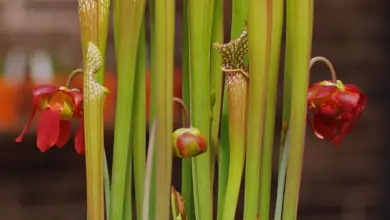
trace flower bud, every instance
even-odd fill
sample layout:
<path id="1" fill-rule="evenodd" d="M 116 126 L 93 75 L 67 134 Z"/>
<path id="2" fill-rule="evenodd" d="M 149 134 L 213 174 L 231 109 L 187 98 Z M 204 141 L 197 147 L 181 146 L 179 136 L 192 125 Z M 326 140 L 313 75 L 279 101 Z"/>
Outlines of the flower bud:
<path id="1" fill-rule="evenodd" d="M 331 139 L 336 144 L 340 143 L 343 137 L 349 132 L 356 123 L 363 111 L 367 102 L 367 96 L 353 84 L 344 84 L 340 81 L 338 79 L 336 84 L 329 81 L 321 81 L 323 82 L 313 84 L 309 89 L 308 94 L 308 113 L 311 113 L 312 117 L 308 116 L 308 122 L 315 135 L 320 139 Z"/>
<path id="2" fill-rule="evenodd" d="M 203 153 L 207 151 L 207 143 L 205 138 L 200 132 L 198 129 L 192 127 L 190 128 L 180 128 L 174 131 L 173 136 L 172 134 L 173 142 L 173 154 L 178 157 L 181 158 L 194 157 Z"/>

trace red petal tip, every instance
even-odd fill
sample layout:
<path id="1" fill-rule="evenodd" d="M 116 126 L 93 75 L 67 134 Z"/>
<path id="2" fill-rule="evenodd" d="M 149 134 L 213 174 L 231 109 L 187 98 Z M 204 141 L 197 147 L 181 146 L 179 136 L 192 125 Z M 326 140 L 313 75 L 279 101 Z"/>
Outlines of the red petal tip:
<path id="1" fill-rule="evenodd" d="M 71 124 L 69 120 L 60 120 L 60 127 L 58 141 L 57 139 L 56 145 L 61 148 L 62 147 L 68 142 L 70 136 L 71 130 Z"/>
<path id="2" fill-rule="evenodd" d="M 74 140 L 75 149 L 78 154 L 85 154 L 85 144 L 84 127 L 84 119 L 82 118 L 81 117 L 79 126 L 76 132 L 76 134 Z"/>
<path id="3" fill-rule="evenodd" d="M 60 127 L 60 113 L 49 109 L 46 109 L 43 113 L 38 124 L 37 129 L 37 145 L 39 149 L 43 152 L 47 151 L 50 148 L 55 145 L 59 137 Z"/>

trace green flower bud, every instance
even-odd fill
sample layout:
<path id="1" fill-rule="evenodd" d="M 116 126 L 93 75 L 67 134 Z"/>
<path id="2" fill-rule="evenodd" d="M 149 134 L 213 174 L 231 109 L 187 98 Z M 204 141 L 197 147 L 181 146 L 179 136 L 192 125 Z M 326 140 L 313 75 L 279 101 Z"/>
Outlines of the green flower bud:
<path id="1" fill-rule="evenodd" d="M 203 153 L 207 151 L 207 143 L 206 138 L 202 135 L 198 129 L 192 127 L 190 128 L 180 128 L 174 131 L 173 136 L 172 134 L 173 142 L 173 154 L 178 157 L 181 158 L 194 157 Z"/>

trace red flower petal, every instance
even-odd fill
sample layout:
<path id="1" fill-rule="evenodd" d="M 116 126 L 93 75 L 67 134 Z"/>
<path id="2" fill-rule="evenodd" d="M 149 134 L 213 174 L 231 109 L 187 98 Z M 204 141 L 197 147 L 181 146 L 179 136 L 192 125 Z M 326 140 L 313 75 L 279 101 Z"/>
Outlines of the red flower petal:
<path id="1" fill-rule="evenodd" d="M 35 115 L 36 109 L 37 108 L 33 108 L 33 111 L 31 113 L 27 123 L 24 128 L 20 135 L 17 137 L 16 142 L 20 142 L 22 141 L 25 134 L 30 127 L 31 125 L 31 123 Z"/>
<path id="2" fill-rule="evenodd" d="M 359 88 L 352 84 L 345 84 L 346 91 L 347 90 L 353 92 L 359 93 L 360 94 L 360 98 L 359 105 L 360 105 L 364 108 L 367 103 L 368 99 L 368 98 Z"/>
<path id="3" fill-rule="evenodd" d="M 56 145 L 61 148 L 62 147 L 66 144 L 69 139 L 71 131 L 71 124 L 69 120 L 60 120 L 60 127 L 58 141 L 57 139 Z"/>
<path id="4" fill-rule="evenodd" d="M 335 119 L 331 117 L 325 117 L 320 114 L 314 114 L 314 116 L 313 121 L 314 119 L 313 127 L 313 131 L 318 138 L 321 139 L 331 139 L 335 137 L 338 133 L 337 132 L 339 123 L 340 122 Z"/>
<path id="5" fill-rule="evenodd" d="M 84 126 L 84 120 L 85 119 L 81 118 L 79 126 L 76 132 L 74 141 L 75 149 L 78 154 L 84 154 L 85 152 L 85 143 Z"/>
<path id="6" fill-rule="evenodd" d="M 33 103 L 35 106 L 39 105 L 40 99 L 45 95 L 50 95 L 59 90 L 59 87 L 51 85 L 37 85 L 33 90 Z"/>
<path id="7" fill-rule="evenodd" d="M 73 110 L 74 114 L 73 115 L 74 117 L 78 117 L 82 115 L 83 113 L 83 92 L 79 90 L 75 89 L 73 89 L 69 91 L 62 91 L 71 97 L 73 104 Z"/>
<path id="8" fill-rule="evenodd" d="M 37 128 L 37 145 L 39 149 L 43 152 L 47 151 L 50 148 L 57 142 L 59 136 L 60 130 L 60 113 L 56 111 L 53 111 L 49 109 L 45 109 L 39 121 Z"/>
<path id="9" fill-rule="evenodd" d="M 352 116 L 352 117 L 345 121 L 341 126 L 339 135 L 338 135 L 332 139 L 333 143 L 338 144 L 339 144 L 346 134 L 350 132 L 350 131 L 354 126 L 359 118 L 362 112 L 362 108 L 358 107 L 357 107 L 356 111 Z"/>

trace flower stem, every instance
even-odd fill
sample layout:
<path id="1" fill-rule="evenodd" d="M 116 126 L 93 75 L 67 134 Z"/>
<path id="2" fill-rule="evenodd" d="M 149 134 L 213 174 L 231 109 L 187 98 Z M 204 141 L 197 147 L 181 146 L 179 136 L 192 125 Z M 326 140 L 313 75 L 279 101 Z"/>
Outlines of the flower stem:
<path id="1" fill-rule="evenodd" d="M 146 142 L 146 120 L 145 122 L 146 114 L 146 69 L 145 38 L 145 22 L 143 18 L 139 35 L 139 37 L 136 68 L 134 90 L 135 94 L 133 109 L 134 108 L 133 114 L 134 121 L 132 129 L 134 135 L 132 139 L 133 149 L 134 175 L 135 194 L 136 204 L 136 215 L 138 220 L 141 220 L 142 216 L 142 206 L 144 186 L 145 164 L 146 154 L 145 150 Z"/>
<path id="2" fill-rule="evenodd" d="M 131 166 L 132 160 L 132 154 L 130 134 L 131 134 L 131 127 L 133 120 L 134 85 L 139 34 L 144 12 L 145 0 L 133 1 L 118 0 L 114 2 L 113 10 L 114 12 L 114 31 L 115 49 L 117 60 L 118 81 L 115 125 L 114 142 L 113 162 L 112 171 L 111 196 L 110 219 L 114 220 L 121 219 L 132 219 L 132 213 L 131 208 L 132 198 L 131 194 L 132 190 L 132 180 L 131 182 L 132 173 L 127 166 Z"/>
<path id="3" fill-rule="evenodd" d="M 145 174 L 143 201 L 142 212 L 142 220 L 149 220 L 150 206 L 150 198 L 151 185 L 152 173 L 154 157 L 155 139 L 155 133 L 157 121 L 154 121 L 151 128 L 149 140 L 148 145 L 148 150 L 146 163 Z"/>
<path id="4" fill-rule="evenodd" d="M 190 126 L 190 121 L 189 112 L 187 107 L 185 103 L 180 98 L 174 97 L 173 98 L 173 102 L 178 103 L 180 105 L 185 116 L 185 121 L 184 123 L 187 128 L 190 128 L 191 124 Z"/>
<path id="5" fill-rule="evenodd" d="M 285 51 L 283 93 L 282 116 L 282 123 L 281 136 L 279 150 L 278 171 L 277 194 L 274 220 L 280 220 L 282 215 L 284 201 L 285 177 L 285 172 L 287 168 L 287 162 L 282 164 L 282 157 L 285 151 L 287 133 L 289 128 L 290 115 L 291 111 L 291 83 L 292 77 L 293 57 L 292 53 L 293 49 L 292 34 L 294 30 L 293 21 L 293 1 L 286 1 L 286 42 Z"/>
<path id="6" fill-rule="evenodd" d="M 226 202 L 226 194 L 230 168 L 229 159 L 232 152 L 230 152 L 230 147 L 229 122 L 229 118 L 228 93 L 227 84 L 221 88 L 223 89 L 222 96 L 222 103 L 221 124 L 220 145 L 218 153 L 218 167 L 219 171 L 218 178 L 218 201 L 217 220 L 223 220 L 224 206 Z M 230 38 L 234 39 L 240 36 L 244 22 L 247 20 L 248 0 L 234 0 L 232 3 L 232 21 Z"/>
<path id="7" fill-rule="evenodd" d="M 199 129 L 202 134 L 204 134 L 208 144 L 209 143 L 210 129 L 210 56 L 211 34 L 212 24 L 213 0 L 189 0 L 189 40 L 190 48 L 189 52 L 190 62 L 190 78 L 191 100 L 190 104 L 191 112 L 191 122 L 193 126 Z M 211 170 L 210 159 L 210 151 L 209 151 L 192 159 L 192 163 L 194 194 L 195 214 L 197 220 L 211 220 L 213 215 L 212 204 L 213 197 L 211 187 L 210 168 Z"/>
<path id="8" fill-rule="evenodd" d="M 311 69 L 313 65 L 317 62 L 321 62 L 325 63 L 328 67 L 331 73 L 332 79 L 332 81 L 335 85 L 337 82 L 337 78 L 335 70 L 332 64 L 327 58 L 319 56 L 315 57 L 310 60 L 310 69 Z"/>
<path id="9" fill-rule="evenodd" d="M 151 0 L 148 2 L 149 10 L 149 16 L 150 46 L 149 45 L 150 51 L 150 73 L 149 77 L 150 81 L 149 88 L 149 136 L 151 133 L 151 129 L 155 120 L 156 116 L 157 102 L 158 95 L 157 90 L 157 77 L 158 71 L 156 67 L 156 62 L 157 58 L 156 53 L 156 41 L 157 37 L 156 33 L 155 16 L 155 6 L 156 0 Z M 155 219 L 155 218 L 156 195 L 156 153 L 154 150 L 154 155 L 152 158 L 151 178 L 150 195 L 149 202 L 150 200 L 149 209 L 149 217 L 147 220 L 151 219 Z"/>
<path id="10" fill-rule="evenodd" d="M 156 75 L 156 84 L 157 100 L 156 118 L 158 121 L 156 128 L 156 140 L 159 145 L 156 151 L 156 179 L 155 184 L 159 186 L 158 190 L 156 190 L 156 199 L 155 220 L 169 220 L 169 212 L 170 192 L 172 168 L 172 125 L 172 110 L 174 58 L 174 29 L 175 5 L 173 0 L 168 0 L 166 1 L 155 1 L 155 34 L 159 37 L 155 39 L 155 56 L 156 68 L 159 72 Z"/>
<path id="11" fill-rule="evenodd" d="M 258 194 L 260 182 L 260 167 L 262 156 L 263 141 L 267 91 L 267 85 L 269 70 L 269 63 L 271 36 L 271 0 L 260 0 L 262 1 L 251 0 L 248 15 L 248 38 L 249 48 L 248 55 L 251 74 L 249 93 L 247 128 L 247 139 L 246 162 L 245 184 L 244 217 L 245 220 L 256 219 L 258 212 Z"/>
<path id="12" fill-rule="evenodd" d="M 218 157 L 219 145 L 220 122 L 221 116 L 222 97 L 223 85 L 223 73 L 220 68 L 222 65 L 222 60 L 220 56 L 216 50 L 212 48 L 210 56 L 211 56 L 210 77 L 211 94 L 212 98 L 211 102 L 211 115 L 212 117 L 210 135 L 210 163 L 211 166 L 210 171 L 211 185 L 213 186 L 214 182 L 216 161 L 217 155 Z M 223 42 L 223 0 L 214 0 L 211 39 L 212 42 Z M 215 194 L 212 186 L 211 193 Z"/>
<path id="13" fill-rule="evenodd" d="M 263 148 L 261 153 L 260 178 L 259 200 L 258 205 L 258 211 L 261 219 L 269 219 L 270 209 L 271 190 L 272 168 L 272 161 L 274 142 L 275 116 L 276 101 L 277 97 L 278 82 L 279 64 L 282 34 L 283 22 L 283 0 L 273 0 L 271 4 L 271 14 L 272 18 L 271 29 L 271 41 L 269 57 L 269 72 L 267 86 L 266 105 L 265 114 Z"/>
<path id="14" fill-rule="evenodd" d="M 307 101 L 307 92 L 309 77 L 309 66 L 312 30 L 311 14 L 312 14 L 311 0 L 289 0 L 291 3 L 287 10 L 292 10 L 293 21 L 292 44 L 294 48 L 291 54 L 294 57 L 293 62 L 292 71 L 295 75 L 292 79 L 291 102 L 291 113 L 290 124 L 291 134 L 289 143 L 291 149 L 295 149 L 289 154 L 287 170 L 285 196 L 283 210 L 283 220 L 295 220 L 297 216 L 302 165 L 306 123 Z"/>
<path id="15" fill-rule="evenodd" d="M 183 0 L 183 25 L 184 23 L 183 30 L 183 48 L 182 71 L 182 100 L 188 107 L 190 103 L 190 83 L 189 76 L 190 78 L 189 71 L 189 44 L 188 13 L 188 0 Z M 182 195 L 185 201 L 186 201 L 187 215 L 188 220 L 195 220 L 195 213 L 193 188 L 192 169 L 192 158 L 182 158 L 182 170 L 181 187 Z M 185 124 L 182 125 L 185 126 Z"/>
<path id="16" fill-rule="evenodd" d="M 103 109 L 105 98 L 108 92 L 109 91 L 94 80 L 94 75 L 101 67 L 102 59 L 99 50 L 93 43 L 89 43 L 88 52 L 85 60 L 84 85 L 85 90 L 84 93 L 84 118 L 86 149 L 87 194 L 88 216 L 90 220 L 104 220 L 103 185 L 103 160 L 104 138 L 103 113 Z"/>
<path id="17" fill-rule="evenodd" d="M 92 0 L 79 0 L 78 3 L 79 20 L 81 29 L 81 41 L 85 71 L 83 80 L 84 98 L 84 116 L 86 156 L 87 190 L 87 202 L 88 216 L 89 220 L 104 220 L 104 214 L 103 177 L 104 161 L 104 132 L 103 111 L 104 103 L 108 90 L 104 87 L 101 78 L 100 82 L 95 80 L 96 74 L 102 77 L 104 72 L 105 52 L 109 9 L 110 5 L 110 1 L 103 1 L 95 2 Z M 108 179 L 107 175 L 104 179 Z M 95 7 L 90 6 L 95 5 Z"/>
<path id="18" fill-rule="evenodd" d="M 72 81 L 73 81 L 74 77 L 76 77 L 78 75 L 83 73 L 85 71 L 82 69 L 77 69 L 73 71 L 68 77 L 66 82 L 65 87 L 70 89 Z"/>

